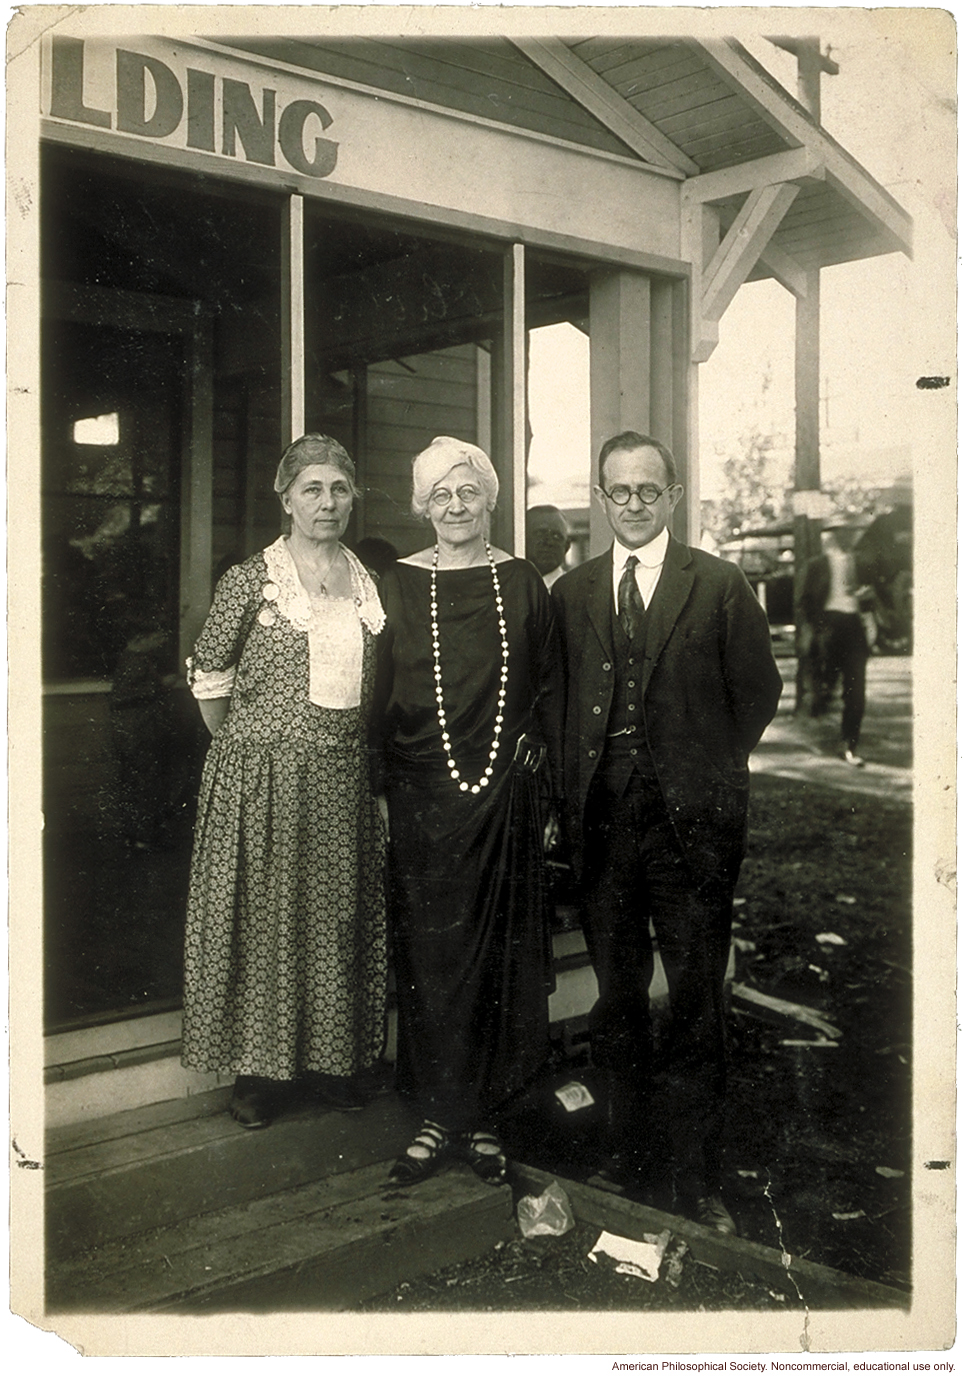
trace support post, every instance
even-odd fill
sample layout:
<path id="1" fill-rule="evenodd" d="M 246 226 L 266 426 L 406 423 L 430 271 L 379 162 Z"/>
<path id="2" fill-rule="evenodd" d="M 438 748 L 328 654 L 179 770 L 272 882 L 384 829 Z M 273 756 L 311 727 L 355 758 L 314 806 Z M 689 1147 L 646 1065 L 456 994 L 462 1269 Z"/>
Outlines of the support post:
<path id="1" fill-rule="evenodd" d="M 282 217 L 281 273 L 281 316 L 282 362 L 281 393 L 282 405 L 281 424 L 282 430 L 281 443 L 283 448 L 304 433 L 305 403 L 304 265 L 304 198 L 293 193 L 286 202 Z"/>
<path id="2" fill-rule="evenodd" d="M 648 434 L 652 419 L 651 288 L 649 276 L 632 271 L 599 271 L 592 274 L 590 282 L 590 403 L 593 483 L 597 481 L 596 459 L 604 440 L 628 428 Z M 598 554 L 609 544 L 611 533 L 598 505 L 593 501 L 590 510 L 590 555 Z"/>
<path id="3" fill-rule="evenodd" d="M 499 500 L 493 523 L 493 541 L 514 554 L 523 554 L 526 500 L 526 377 L 525 252 L 523 243 L 515 243 L 505 255 L 502 332 L 500 339 L 492 343 L 492 382 L 494 463 L 499 476 L 500 487 Z"/>
<path id="4" fill-rule="evenodd" d="M 808 513 L 815 511 L 813 502 L 806 499 L 805 495 L 818 493 L 821 484 L 819 442 L 820 306 L 820 275 L 817 269 L 807 272 L 806 295 L 796 298 L 795 329 L 795 410 L 796 438 L 794 484 L 794 609 L 797 663 L 795 705 L 795 714 L 810 713 L 813 700 L 813 632 L 803 613 L 801 598 L 806 563 L 820 552 L 819 524 Z"/>

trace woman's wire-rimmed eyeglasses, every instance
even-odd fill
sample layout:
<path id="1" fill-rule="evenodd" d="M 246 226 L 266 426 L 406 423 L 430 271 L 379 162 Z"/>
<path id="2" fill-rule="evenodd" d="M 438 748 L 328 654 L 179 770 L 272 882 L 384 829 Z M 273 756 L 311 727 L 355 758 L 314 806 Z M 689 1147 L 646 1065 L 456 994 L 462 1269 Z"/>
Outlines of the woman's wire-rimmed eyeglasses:
<path id="1" fill-rule="evenodd" d="M 449 506 L 456 494 L 462 504 L 467 505 L 477 500 L 481 495 L 481 490 L 475 486 L 464 485 L 457 488 L 454 495 L 449 489 L 436 489 L 429 495 L 429 502 L 438 506 Z"/>
<path id="2" fill-rule="evenodd" d="M 650 506 L 657 502 L 661 496 L 676 485 L 670 484 L 661 489 L 653 485 L 641 485 L 634 488 L 626 485 L 614 485 L 611 490 L 600 489 L 602 493 L 618 506 L 626 506 L 634 494 L 644 505 Z"/>

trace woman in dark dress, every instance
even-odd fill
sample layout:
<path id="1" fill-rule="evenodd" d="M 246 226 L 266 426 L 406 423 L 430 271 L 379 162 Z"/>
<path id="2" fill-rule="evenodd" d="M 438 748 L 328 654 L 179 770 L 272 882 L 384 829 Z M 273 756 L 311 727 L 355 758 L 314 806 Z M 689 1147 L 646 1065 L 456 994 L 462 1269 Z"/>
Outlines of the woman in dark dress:
<path id="1" fill-rule="evenodd" d="M 535 1076 L 548 1054 L 548 994 L 551 986 L 550 939 L 542 864 L 544 822 L 539 798 L 547 799 L 560 673 L 551 601 L 534 566 L 489 545 L 488 531 L 499 483 L 487 455 L 474 445 L 440 436 L 414 460 L 412 509 L 435 527 L 435 545 L 396 563 L 383 575 L 381 597 L 387 619 L 381 662 L 389 833 L 389 891 L 399 1012 L 398 1086 L 420 1108 L 425 1124 L 390 1172 L 394 1182 L 413 1183 L 429 1176 L 457 1152 L 487 1181 L 501 1182 L 507 1164 L 495 1127 L 496 1110 Z"/>

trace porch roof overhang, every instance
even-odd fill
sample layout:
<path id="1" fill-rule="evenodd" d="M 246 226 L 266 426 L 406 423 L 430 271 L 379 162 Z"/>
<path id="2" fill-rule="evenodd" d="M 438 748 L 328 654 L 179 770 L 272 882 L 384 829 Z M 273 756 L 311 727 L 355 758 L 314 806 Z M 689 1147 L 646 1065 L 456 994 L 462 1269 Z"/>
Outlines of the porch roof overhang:
<path id="1" fill-rule="evenodd" d="M 762 257 L 746 275 L 749 279 L 781 276 L 796 267 L 804 272 L 891 252 L 912 253 L 912 221 L 896 200 L 735 40 L 605 38 L 574 40 L 514 40 L 523 51 L 583 103 L 594 102 L 595 113 L 626 140 L 632 122 L 638 132 L 634 151 L 647 161 L 666 164 L 684 175 L 683 193 L 688 202 L 715 208 L 723 238 L 752 194 L 765 186 L 791 185 L 797 191 L 768 240 L 772 262 Z"/>
<path id="2" fill-rule="evenodd" d="M 595 37 L 577 39 L 513 37 L 493 41 L 404 39 L 385 41 L 300 36 L 296 38 L 234 40 L 234 45 L 333 75 L 359 76 L 387 91 L 485 114 L 505 123 L 611 151 L 615 149 L 681 182 L 685 202 L 712 208 L 724 239 L 751 194 L 766 186 L 789 185 L 797 190 L 767 239 L 771 254 L 757 258 L 745 278 L 775 277 L 797 291 L 806 272 L 891 252 L 911 253 L 912 227 L 908 212 L 734 39 Z M 527 59 L 531 80 L 528 88 L 518 57 Z M 580 129 L 569 112 L 579 106 Z M 549 96 L 567 96 L 568 107 Z"/>
<path id="3" fill-rule="evenodd" d="M 707 360 L 717 340 L 719 320 L 743 282 L 772 278 L 798 297 L 806 297 L 822 268 L 894 252 L 912 253 L 912 221 L 907 212 L 737 40 L 616 36 L 577 38 L 512 36 L 488 41 L 408 39 L 377 43 L 362 39 L 308 38 L 240 41 L 242 47 L 332 75 L 359 77 L 403 100 L 416 97 L 568 143 L 632 159 L 679 185 L 679 259 L 691 267 L 691 358 Z"/>

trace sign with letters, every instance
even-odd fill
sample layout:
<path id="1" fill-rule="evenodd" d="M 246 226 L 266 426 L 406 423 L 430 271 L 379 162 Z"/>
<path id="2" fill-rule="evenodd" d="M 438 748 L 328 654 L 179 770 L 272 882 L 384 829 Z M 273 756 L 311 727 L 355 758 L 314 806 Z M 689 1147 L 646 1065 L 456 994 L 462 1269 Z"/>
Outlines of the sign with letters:
<path id="1" fill-rule="evenodd" d="M 167 43 L 151 38 L 112 41 L 52 35 L 44 44 L 43 114 L 55 121 L 84 129 L 283 170 L 290 169 L 307 177 L 326 178 L 336 169 L 339 143 L 327 136 L 334 118 L 319 96 L 318 83 L 298 74 L 235 59 L 191 44 Z"/>

